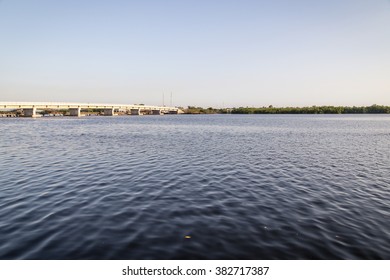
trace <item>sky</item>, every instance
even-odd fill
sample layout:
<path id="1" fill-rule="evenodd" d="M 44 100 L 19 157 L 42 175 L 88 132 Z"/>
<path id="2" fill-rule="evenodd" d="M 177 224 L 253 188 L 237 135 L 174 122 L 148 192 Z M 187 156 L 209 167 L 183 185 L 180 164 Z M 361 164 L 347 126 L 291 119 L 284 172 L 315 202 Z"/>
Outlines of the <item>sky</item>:
<path id="1" fill-rule="evenodd" d="M 205 0 L 149 0 L 129 1 L 74 0 L 60 1 L 38 0 L 0 0 L 0 101 L 46 101 L 164 105 L 185 106 L 217 107 L 261 106 L 295 106 L 328 105 L 357 106 L 377 104 L 390 105 L 390 0 L 331 0 L 323 1 L 301 0 Z"/>

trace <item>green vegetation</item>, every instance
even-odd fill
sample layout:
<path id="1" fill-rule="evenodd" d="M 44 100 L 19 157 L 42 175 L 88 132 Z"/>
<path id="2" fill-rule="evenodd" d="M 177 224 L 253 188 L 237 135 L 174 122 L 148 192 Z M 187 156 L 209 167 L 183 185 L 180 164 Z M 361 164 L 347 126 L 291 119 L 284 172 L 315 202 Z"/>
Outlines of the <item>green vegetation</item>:
<path id="1" fill-rule="evenodd" d="M 211 107 L 207 108 L 197 107 L 192 106 L 188 106 L 188 108 L 186 109 L 181 109 L 183 110 L 185 114 L 225 114 L 231 111 L 228 109 L 216 109 Z"/>
<path id="2" fill-rule="evenodd" d="M 355 106 L 351 107 L 347 106 L 322 106 L 300 107 L 274 107 L 271 105 L 267 107 L 248 107 L 230 108 L 218 109 L 210 107 L 206 108 L 190 106 L 189 105 L 187 109 L 181 108 L 185 114 L 225 114 L 229 113 L 234 114 L 390 114 L 390 106 L 384 106 L 375 104 L 370 106 L 361 106 L 357 107 Z"/>
<path id="3" fill-rule="evenodd" d="M 328 106 L 322 106 L 300 107 L 275 107 L 271 106 L 258 108 L 248 107 L 233 108 L 231 112 L 233 114 L 390 114 L 390 106 L 384 106 L 373 104 L 375 105 L 369 106 L 356 107 Z"/>

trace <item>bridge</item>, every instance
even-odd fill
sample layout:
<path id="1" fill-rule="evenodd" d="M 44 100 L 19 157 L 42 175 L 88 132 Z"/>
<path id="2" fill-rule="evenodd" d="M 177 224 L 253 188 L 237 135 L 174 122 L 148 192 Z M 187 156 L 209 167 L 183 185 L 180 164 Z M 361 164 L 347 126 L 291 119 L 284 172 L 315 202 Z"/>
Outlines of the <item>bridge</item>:
<path id="1" fill-rule="evenodd" d="M 68 110 L 70 116 L 81 117 L 81 110 L 103 110 L 105 116 L 114 116 L 116 112 L 121 111 L 131 115 L 154 114 L 152 115 L 173 114 L 179 114 L 184 112 L 176 107 L 154 106 L 131 104 L 105 104 L 83 103 L 48 102 L 0 102 L 0 110 L 5 109 L 9 110 L 16 109 L 22 109 L 24 117 L 38 117 L 37 110 Z"/>

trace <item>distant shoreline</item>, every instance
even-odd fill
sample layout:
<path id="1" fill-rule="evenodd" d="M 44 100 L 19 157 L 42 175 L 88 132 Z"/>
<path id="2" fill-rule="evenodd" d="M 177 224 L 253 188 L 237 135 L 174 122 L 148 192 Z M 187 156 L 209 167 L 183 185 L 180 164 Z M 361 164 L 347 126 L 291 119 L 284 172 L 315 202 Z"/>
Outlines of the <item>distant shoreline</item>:
<path id="1" fill-rule="evenodd" d="M 217 109 L 210 107 L 209 108 L 195 107 L 190 106 L 186 109 L 182 109 L 185 114 L 390 114 L 390 106 L 377 105 L 375 104 L 370 106 L 322 106 L 300 107 L 274 107 L 271 105 L 267 107 L 247 107 L 229 108 Z"/>
<path id="2" fill-rule="evenodd" d="M 370 106 L 321 106 L 299 107 L 274 107 L 271 105 L 267 107 L 255 107 L 221 108 L 216 108 L 208 107 L 208 108 L 189 106 L 187 108 L 177 107 L 184 112 L 183 113 L 188 115 L 209 114 L 390 114 L 390 106 L 378 105 L 375 104 Z M 9 110 L 0 110 L 0 117 L 18 117 L 22 115 L 21 109 Z M 66 116 L 66 112 L 62 110 L 47 109 L 42 112 L 42 115 L 48 116 L 62 114 L 60 115 Z M 89 109 L 83 113 L 85 115 L 100 115 L 101 113 L 99 110 Z"/>

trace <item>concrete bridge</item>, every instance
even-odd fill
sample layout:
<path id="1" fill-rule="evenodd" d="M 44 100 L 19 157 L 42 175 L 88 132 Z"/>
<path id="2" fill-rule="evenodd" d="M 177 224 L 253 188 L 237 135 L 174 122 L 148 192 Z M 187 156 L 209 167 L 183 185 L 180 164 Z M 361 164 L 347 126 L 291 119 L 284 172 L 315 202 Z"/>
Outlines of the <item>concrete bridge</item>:
<path id="1" fill-rule="evenodd" d="M 170 114 L 177 114 L 184 113 L 179 108 L 173 107 L 168 107 L 128 104 L 105 104 L 83 103 L 75 103 L 53 102 L 0 102 L 0 109 L 23 109 L 23 116 L 28 117 L 38 117 L 37 110 L 68 110 L 70 116 L 81 117 L 81 110 L 96 109 L 103 110 L 105 116 L 113 116 L 118 111 L 123 111 L 127 113 L 132 115 L 151 114 L 155 115 Z"/>

